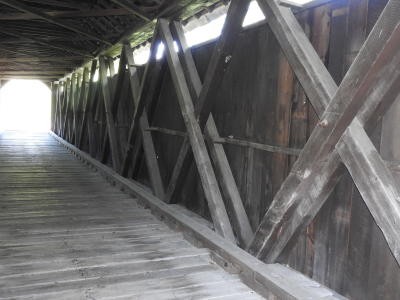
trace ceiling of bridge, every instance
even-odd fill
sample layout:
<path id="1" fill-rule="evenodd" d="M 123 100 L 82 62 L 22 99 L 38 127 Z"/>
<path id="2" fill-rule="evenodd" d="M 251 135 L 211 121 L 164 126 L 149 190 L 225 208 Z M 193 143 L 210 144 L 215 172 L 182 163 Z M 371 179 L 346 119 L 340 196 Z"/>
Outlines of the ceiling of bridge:
<path id="1" fill-rule="evenodd" d="M 101 53 L 118 54 L 118 42 L 128 39 L 133 46 L 144 42 L 150 38 L 154 27 L 155 21 L 158 17 L 171 17 L 185 19 L 209 9 L 220 0 L 71 0 L 0 0 L 0 79 L 21 78 L 35 78 L 50 81 L 60 78 L 85 62 Z"/>

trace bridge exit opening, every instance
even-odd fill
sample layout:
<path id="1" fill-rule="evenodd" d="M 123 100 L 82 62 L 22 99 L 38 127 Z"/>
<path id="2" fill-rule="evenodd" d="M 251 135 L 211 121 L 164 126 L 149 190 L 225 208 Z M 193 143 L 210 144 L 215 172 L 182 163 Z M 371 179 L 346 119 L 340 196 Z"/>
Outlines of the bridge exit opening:
<path id="1" fill-rule="evenodd" d="M 13 130 L 35 132 L 41 132 L 50 130 L 51 100 L 51 91 L 44 83 L 38 80 L 28 80 L 14 79 L 2 84 L 0 91 L 0 131 Z"/>

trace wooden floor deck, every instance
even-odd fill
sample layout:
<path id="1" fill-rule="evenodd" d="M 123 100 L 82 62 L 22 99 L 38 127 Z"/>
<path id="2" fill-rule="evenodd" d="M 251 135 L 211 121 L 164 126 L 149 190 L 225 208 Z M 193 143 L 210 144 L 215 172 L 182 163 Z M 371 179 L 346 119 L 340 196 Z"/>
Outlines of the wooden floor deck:
<path id="1" fill-rule="evenodd" d="M 134 199 L 111 185 L 102 177 L 78 160 L 48 134 L 23 134 L 15 132 L 0 133 L 0 299 L 260 299 L 261 297 L 240 281 L 237 276 L 226 272 L 213 262 L 207 249 L 197 248 L 184 239 L 182 235 L 173 231 L 143 208 L 139 207 Z"/>

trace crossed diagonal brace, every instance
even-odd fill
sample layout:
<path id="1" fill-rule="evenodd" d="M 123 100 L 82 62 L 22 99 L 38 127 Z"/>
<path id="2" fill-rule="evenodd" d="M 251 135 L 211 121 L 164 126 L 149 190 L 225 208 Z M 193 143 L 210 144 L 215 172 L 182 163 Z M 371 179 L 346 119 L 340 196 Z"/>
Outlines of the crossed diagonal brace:
<path id="1" fill-rule="evenodd" d="M 274 0 L 258 0 L 272 30 L 275 34 L 292 67 L 321 120 L 319 124 L 311 136 L 290 174 L 275 197 L 271 206 L 262 221 L 249 248 L 250 252 L 269 262 L 274 262 L 287 244 L 296 238 L 296 234 L 306 227 L 319 210 L 340 178 L 342 172 L 341 163 L 343 161 L 353 178 L 373 216 L 382 230 L 395 257 L 399 261 L 400 222 L 399 193 L 395 180 L 365 132 L 364 126 L 371 127 L 382 115 L 399 94 L 400 37 L 399 28 L 399 15 L 400 5 L 398 0 L 391 0 L 388 4 L 354 63 L 338 89 L 334 82 L 290 10 L 279 6 Z M 167 45 L 167 57 L 188 131 L 190 143 L 194 151 L 196 163 L 202 175 L 203 187 L 215 187 L 206 195 L 213 212 L 213 219 L 217 231 L 232 241 L 232 235 L 224 206 L 218 189 L 209 158 L 206 152 L 201 132 L 209 116 L 211 103 L 208 90 L 212 90 L 222 79 L 224 72 L 219 71 L 223 55 L 219 55 L 215 64 L 210 66 L 216 69 L 217 76 L 208 76 L 198 96 L 198 103 L 194 106 L 182 67 L 174 51 L 167 23 L 164 21 L 162 36 Z M 125 153 L 121 171 L 126 172 L 132 153 L 137 153 L 138 143 L 131 146 L 139 128 L 139 120 L 145 110 L 150 76 L 146 76 L 157 63 L 153 58 L 147 66 L 140 90 L 128 139 L 128 148 Z M 243 16 L 244 1 L 233 1 L 229 9 L 237 19 L 228 16 L 227 21 L 235 20 L 235 26 L 227 26 L 220 40 L 235 45 L 232 41 L 239 30 Z M 176 168 L 178 176 L 182 176 L 182 163 L 186 158 L 190 148 L 187 141 L 182 147 Z M 158 32 L 155 33 L 155 41 L 159 40 Z M 152 54 L 157 43 L 153 41 Z M 232 45 L 227 53 L 232 53 Z"/>
<path id="2" fill-rule="evenodd" d="M 321 119 L 319 124 L 312 134 L 291 172 L 281 187 L 258 229 L 249 250 L 253 254 L 269 262 L 274 262 L 291 239 L 295 238 L 297 233 L 306 227 L 320 209 L 339 179 L 342 172 L 339 168 L 343 160 L 375 220 L 382 231 L 394 256 L 400 262 L 400 202 L 398 185 L 366 133 L 363 127 L 375 123 L 400 93 L 400 40 L 399 17 L 400 1 L 393 0 L 389 2 L 349 71 L 338 89 L 291 12 L 287 9 L 279 7 L 273 0 L 263 0 L 258 2 L 300 82 Z"/>
<path id="3" fill-rule="evenodd" d="M 189 135 L 188 141 L 184 142 L 180 154 L 185 159 L 191 147 L 192 148 L 197 166 L 216 231 L 229 240 L 234 241 L 234 236 L 214 171 L 205 144 L 201 131 L 205 125 L 211 110 L 213 94 L 217 90 L 226 68 L 225 55 L 231 54 L 234 44 L 233 38 L 241 29 L 241 21 L 244 17 L 246 10 L 249 1 L 237 1 L 230 8 L 223 34 L 216 47 L 207 72 L 209 79 L 204 82 L 195 107 L 179 58 L 173 47 L 172 37 L 168 22 L 160 20 L 155 33 L 151 53 L 155 53 L 155 46 L 159 40 L 159 30 L 166 47 L 167 58 L 171 73 L 177 93 L 180 106 Z M 241 201 L 235 201 L 236 207 L 235 222 L 238 226 L 237 234 L 240 241 L 247 245 L 252 234 L 250 226 Z M 128 146 L 132 145 L 133 150 L 127 149 L 124 161 L 127 161 L 130 156 L 134 156 L 139 143 L 133 141 L 135 135 L 133 131 L 137 130 L 138 117 L 143 112 L 145 107 L 151 99 L 141 96 L 133 119 L 129 136 Z M 157 61 L 153 58 L 147 65 L 141 88 L 145 90 L 147 77 L 146 73 L 151 72 L 153 66 Z M 229 180 L 230 169 L 225 168 L 224 178 Z M 235 189 L 230 189 L 229 194 L 234 197 Z M 226 164 L 221 164 L 229 167 L 225 158 Z M 122 169 L 123 175 L 127 169 Z M 241 214 L 245 218 L 238 218 Z M 217 154 L 223 155 L 221 151 Z M 177 164 L 179 167 L 179 158 Z M 180 41 L 181 46 L 183 41 Z"/>

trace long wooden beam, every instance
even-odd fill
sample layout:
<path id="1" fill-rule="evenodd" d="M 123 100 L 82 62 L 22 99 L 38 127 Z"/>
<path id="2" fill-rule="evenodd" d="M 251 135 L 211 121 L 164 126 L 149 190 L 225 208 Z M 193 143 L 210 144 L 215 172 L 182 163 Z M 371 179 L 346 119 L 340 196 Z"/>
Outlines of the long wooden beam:
<path id="1" fill-rule="evenodd" d="M 62 115 L 63 119 L 62 124 L 62 132 L 61 136 L 65 139 L 67 140 L 67 132 L 68 120 L 70 111 L 71 93 L 73 81 L 73 74 L 72 73 L 71 78 L 67 78 L 65 88 L 64 105 L 64 109 Z"/>
<path id="2" fill-rule="evenodd" d="M 25 2 L 36 3 L 43 5 L 43 4 L 46 5 L 58 7 L 62 7 L 70 9 L 78 9 L 76 10 L 82 9 L 83 6 L 87 8 L 89 8 L 81 1 L 71 0 L 67 1 L 59 0 L 25 0 Z"/>
<path id="3" fill-rule="evenodd" d="M 111 111 L 111 97 L 110 92 L 109 81 L 107 77 L 107 69 L 105 59 L 102 55 L 99 59 L 99 75 L 101 87 L 102 95 L 104 101 L 104 105 L 106 117 L 107 127 L 107 131 L 109 138 L 111 151 L 111 155 L 113 164 L 115 170 L 120 170 L 120 166 L 121 154 L 120 144 L 117 137 L 117 131 L 115 125 L 115 121 Z"/>
<path id="4" fill-rule="evenodd" d="M 159 25 L 157 24 L 153 35 L 153 39 L 151 44 L 149 61 L 146 65 L 140 88 L 140 92 L 138 96 L 139 101 L 135 107 L 135 110 L 132 119 L 128 135 L 124 157 L 121 169 L 121 174 L 126 177 L 131 167 L 131 162 L 135 161 L 141 146 L 140 143 L 134 143 L 135 139 L 137 140 L 138 133 L 140 132 L 140 118 L 146 108 L 152 101 L 153 95 L 152 93 L 153 83 L 159 79 L 162 64 L 162 60 L 157 60 L 156 57 L 159 41 L 158 29 Z"/>
<path id="5" fill-rule="evenodd" d="M 235 238 L 232 229 L 228 216 L 211 162 L 201 130 L 194 113 L 194 107 L 192 98 L 184 74 L 184 72 L 173 44 L 173 38 L 169 28 L 169 22 L 163 19 L 159 19 L 160 31 L 165 47 L 167 60 L 177 95 L 178 101 L 188 134 L 188 138 L 190 142 L 194 157 L 210 212 L 216 231 L 228 240 L 234 242 Z"/>
<path id="6" fill-rule="evenodd" d="M 230 4 L 222 31 L 222 33 L 216 44 L 205 75 L 202 90 L 195 104 L 195 113 L 196 117 L 199 121 L 200 128 L 203 130 L 218 92 L 223 78 L 233 54 L 235 46 L 236 37 L 242 28 L 242 22 L 247 11 L 249 1 L 245 0 L 233 0 Z M 170 202 L 176 192 L 177 188 L 183 185 L 192 160 L 189 143 L 186 139 L 182 145 L 178 155 L 177 161 L 172 172 L 171 178 L 166 190 L 166 201 Z"/>
<path id="7" fill-rule="evenodd" d="M 23 75 L 27 76 L 38 75 L 53 75 L 53 77 L 63 76 L 64 74 L 68 73 L 68 70 L 50 70 L 44 71 L 39 69 L 35 70 L 34 69 L 28 70 L 5 70 L 0 68 L 0 75 L 3 76 Z"/>
<path id="8" fill-rule="evenodd" d="M 122 49 L 119 65 L 119 69 L 116 86 L 113 98 L 112 108 L 112 112 L 115 118 L 117 116 L 117 112 L 120 100 L 121 90 L 125 77 L 127 77 L 129 86 L 127 87 L 129 91 L 130 99 L 132 99 L 136 107 L 138 105 L 140 89 L 140 79 L 134 63 L 132 50 L 129 44 L 125 44 Z M 151 135 L 148 131 L 144 130 L 149 127 L 149 123 L 146 110 L 145 108 L 141 117 L 139 125 L 140 127 L 141 138 L 136 138 L 135 145 L 142 144 L 144 151 L 146 163 L 150 179 L 151 185 L 156 196 L 160 197 L 164 197 L 164 189 L 156 154 L 153 140 Z M 105 161 L 108 150 L 108 135 L 106 134 L 103 140 L 103 148 L 102 161 Z"/>
<path id="9" fill-rule="evenodd" d="M 74 47 L 69 46 L 59 45 L 52 43 L 23 34 L 14 32 L 0 28 L 0 33 L 24 39 L 24 40 L 28 41 L 45 46 L 45 47 L 68 52 L 75 54 L 81 55 L 85 57 L 93 57 L 93 55 L 83 50 L 74 48 Z"/>
<path id="10" fill-rule="evenodd" d="M 334 151 L 329 154 L 324 164 L 318 167 L 314 165 L 310 166 L 310 162 L 299 160 L 275 197 L 273 202 L 257 231 L 250 252 L 269 261 L 274 261 L 279 255 L 290 239 L 294 238 L 296 233 L 300 232 L 309 222 L 318 211 L 338 180 L 340 160 L 338 154 Z M 347 98 L 352 99 L 357 91 L 356 87 L 360 86 L 360 80 L 368 72 L 371 62 L 375 61 L 381 51 L 382 47 L 395 29 L 398 23 L 398 14 L 394 13 L 399 9 L 400 3 L 396 1 L 391 0 L 378 21 L 364 46 L 344 79 L 340 88 L 335 97 Z M 304 35 L 303 31 L 299 30 L 294 33 L 288 30 L 279 33 L 272 21 L 270 25 L 279 40 L 285 39 L 290 42 L 290 49 L 298 51 L 308 42 L 304 39 L 299 43 L 299 35 Z M 275 1 L 263 1 L 262 9 L 271 14 L 268 18 L 271 22 L 272 18 L 279 19 L 277 23 L 293 24 L 294 17 L 290 13 L 283 14 L 280 8 L 269 9 L 268 6 L 276 6 Z M 332 80 L 326 81 L 317 75 L 307 79 L 317 83 L 308 87 L 304 83 L 306 93 L 312 95 L 309 89 L 320 88 L 331 90 L 336 87 L 331 85 Z M 365 123 L 373 114 L 375 110 L 362 109 L 360 119 Z M 330 99 L 321 99 L 315 110 L 322 116 L 323 111 Z M 302 71 L 292 62 L 297 55 L 286 55 L 296 74 Z M 313 65 L 317 64 L 319 69 L 323 67 L 323 63 L 318 59 L 309 59 L 306 64 Z M 305 74 L 312 74 L 304 62 L 302 68 L 306 70 Z M 329 122 L 322 122 L 319 126 L 329 126 Z M 306 80 L 307 76 L 298 76 L 299 80 Z M 350 171 L 355 166 L 347 165 Z M 350 137 L 356 142 L 357 136 Z M 385 176 L 391 176 L 385 170 Z M 313 99 L 318 102 L 318 96 Z M 393 97 L 386 102 L 393 101 Z M 284 51 L 289 49 L 283 48 Z"/>
<path id="11" fill-rule="evenodd" d="M 80 10 L 58 11 L 46 11 L 42 13 L 52 17 L 57 18 L 72 18 L 95 17 L 120 16 L 131 15 L 133 13 L 123 8 L 119 8 L 115 9 L 90 9 Z M 4 21 L 27 20 L 34 20 L 41 19 L 40 17 L 32 13 L 10 13 L 4 14 L 0 14 L 0 20 Z"/>
<path id="12" fill-rule="evenodd" d="M 215 144 L 228 144 L 242 147 L 246 147 L 272 153 L 279 153 L 294 156 L 299 156 L 301 149 L 291 148 L 279 146 L 260 143 L 250 141 L 237 138 L 227 137 L 223 137 L 219 136 L 206 137 L 206 141 L 211 141 Z M 183 131 L 176 130 L 162 127 L 152 126 L 145 129 L 149 131 L 153 131 L 175 136 L 186 137 L 187 133 Z"/>
<path id="13" fill-rule="evenodd" d="M 82 61 L 82 57 L 80 56 L 57 56 L 39 57 L 27 56 L 28 54 L 27 53 L 23 53 L 6 49 L 4 49 L 4 51 L 9 51 L 16 54 L 20 54 L 24 56 L 20 57 L 11 57 L 3 58 L 5 57 L 0 57 L 0 63 L 20 63 L 39 62 L 37 63 L 44 62 L 64 62 L 67 64 L 71 64 L 71 61 Z M 0 46 L 0 51 L 3 51 L 3 47 L 2 49 Z"/>
<path id="14" fill-rule="evenodd" d="M 58 20 L 54 17 L 42 12 L 42 11 L 31 6 L 26 5 L 19 1 L 11 0 L 0 0 L 0 3 L 14 8 L 18 10 L 23 12 L 32 14 L 45 21 L 56 25 L 62 27 L 71 31 L 87 37 L 101 42 L 107 45 L 111 46 L 112 44 L 111 42 L 101 37 L 94 33 L 89 32 L 81 28 L 76 27 L 75 25 L 69 24 L 64 21 Z"/>
<path id="15" fill-rule="evenodd" d="M 87 136 L 90 138 L 92 131 L 93 133 L 92 124 L 92 108 L 96 91 L 97 85 L 94 81 L 97 65 L 97 60 L 93 60 L 91 64 L 89 84 L 88 88 L 88 92 L 84 99 L 86 99 L 83 104 L 83 115 L 79 132 L 78 140 L 77 142 L 78 148 L 82 149 L 84 141 L 85 132 L 87 132 Z"/>
<path id="16" fill-rule="evenodd" d="M 86 101 L 86 97 L 88 92 L 89 78 L 89 69 L 85 67 L 82 75 L 82 79 L 80 87 L 76 110 L 75 134 L 74 145 L 78 145 L 80 137 L 81 121 L 82 123 L 83 117 L 83 110 L 84 102 Z"/>
<path id="17" fill-rule="evenodd" d="M 139 7 L 128 1 L 122 0 L 112 0 L 110 1 L 124 8 L 130 12 L 143 20 L 147 22 L 151 20 L 142 13 L 140 11 Z"/>
<path id="18" fill-rule="evenodd" d="M 206 138 L 210 151 L 210 155 L 214 164 L 220 185 L 223 193 L 232 213 L 232 223 L 236 234 L 241 245 L 246 248 L 249 244 L 253 235 L 253 232 L 237 186 L 227 158 L 223 146 L 214 142 L 214 139 L 220 138 L 213 116 L 210 114 L 205 130 L 207 138 Z M 202 89 L 202 84 L 190 49 L 187 44 L 182 25 L 178 22 L 172 22 L 171 29 L 174 35 L 174 39 L 177 43 L 180 50 L 178 53 L 190 90 L 194 90 L 192 97 L 199 97 Z"/>
<path id="19" fill-rule="evenodd" d="M 156 196 L 162 198 L 164 197 L 164 187 L 160 171 L 156 153 L 154 144 L 151 133 L 145 130 L 145 129 L 149 127 L 149 123 L 147 111 L 148 110 L 144 109 L 141 117 L 139 125 L 142 138 L 141 139 L 144 151 L 146 163 L 152 187 Z M 127 65 L 129 80 L 129 84 L 131 96 L 134 100 L 135 106 L 139 105 L 140 81 L 139 75 L 134 63 L 132 50 L 129 44 L 125 44 L 123 47 L 123 52 Z"/>

